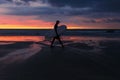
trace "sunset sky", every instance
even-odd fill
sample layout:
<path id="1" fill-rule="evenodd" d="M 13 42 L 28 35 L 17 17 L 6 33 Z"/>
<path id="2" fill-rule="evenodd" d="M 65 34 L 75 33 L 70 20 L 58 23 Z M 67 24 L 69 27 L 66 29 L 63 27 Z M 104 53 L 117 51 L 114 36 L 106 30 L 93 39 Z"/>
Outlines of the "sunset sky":
<path id="1" fill-rule="evenodd" d="M 44 29 L 53 28 L 53 26 L 56 20 L 60 20 L 61 21 L 61 25 L 63 24 L 67 25 L 69 29 L 120 29 L 120 0 L 0 0 L 0 29 Z"/>

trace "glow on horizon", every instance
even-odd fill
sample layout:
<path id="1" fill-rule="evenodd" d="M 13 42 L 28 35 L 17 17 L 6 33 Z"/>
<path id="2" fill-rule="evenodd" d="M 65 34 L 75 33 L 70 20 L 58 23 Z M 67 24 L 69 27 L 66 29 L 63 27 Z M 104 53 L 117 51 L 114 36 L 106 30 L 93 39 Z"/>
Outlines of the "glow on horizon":
<path id="1" fill-rule="evenodd" d="M 54 28 L 52 24 L 52 26 L 50 25 L 49 27 L 45 26 L 44 27 L 38 26 L 33 26 L 19 25 L 0 25 L 0 29 L 27 29 L 27 30 L 31 29 L 35 30 L 33 29 L 53 29 Z M 104 28 L 98 27 L 96 28 L 92 27 L 94 28 L 89 27 L 91 28 L 84 26 L 78 26 L 74 27 L 76 26 L 69 26 L 71 25 L 67 26 L 67 29 L 107 29 L 109 28 Z M 112 29 L 114 28 L 110 28 L 108 29 Z"/>
<path id="2" fill-rule="evenodd" d="M 45 28 L 41 27 L 30 26 L 22 25 L 0 25 L 0 29 L 50 29 L 50 27 L 43 27 Z"/>
<path id="3" fill-rule="evenodd" d="M 55 23 L 55 20 L 54 22 L 50 21 L 45 21 L 41 19 L 36 19 L 36 17 L 34 16 L 12 16 L 4 15 L 0 15 L 0 29 L 53 29 L 53 27 Z M 116 27 L 120 25 L 119 23 L 98 23 L 100 24 L 96 23 L 88 23 L 90 24 L 84 23 L 76 24 L 71 21 L 67 22 L 60 20 L 61 21 L 60 25 L 65 25 L 63 24 L 67 25 L 67 29 L 120 29 L 119 27 Z M 101 21 L 103 20 L 99 20 L 96 22 Z M 76 18 L 77 17 L 73 18 L 76 19 Z M 79 18 L 82 19 L 84 18 Z"/>
<path id="4" fill-rule="evenodd" d="M 45 27 L 47 26 L 43 27 L 31 26 L 18 25 L 0 25 L 0 29 L 53 29 L 53 25 L 52 27 Z M 85 28 L 75 27 L 67 27 L 67 29 L 83 29 Z"/>

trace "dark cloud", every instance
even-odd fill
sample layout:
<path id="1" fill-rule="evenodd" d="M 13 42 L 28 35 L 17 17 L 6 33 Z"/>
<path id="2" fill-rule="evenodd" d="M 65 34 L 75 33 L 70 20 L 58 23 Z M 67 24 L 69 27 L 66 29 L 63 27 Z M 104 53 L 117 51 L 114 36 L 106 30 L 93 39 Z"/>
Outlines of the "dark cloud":
<path id="1" fill-rule="evenodd" d="M 89 7 L 93 9 L 93 11 L 100 12 L 120 12 L 120 4 L 119 6 L 120 0 L 48 0 L 48 1 L 52 6 L 59 7 L 70 6 L 76 8 L 78 8 Z"/>
<path id="2" fill-rule="evenodd" d="M 91 19 L 89 20 L 82 20 L 83 23 L 98 23 L 95 19 Z"/>
<path id="3" fill-rule="evenodd" d="M 87 23 L 120 23 L 120 18 L 104 18 L 102 19 L 89 19 L 83 20 L 80 22 Z"/>
<path id="4" fill-rule="evenodd" d="M 120 19 L 116 18 L 108 18 L 104 20 L 104 22 L 109 23 L 120 23 Z"/>
<path id="5" fill-rule="evenodd" d="M 15 3 L 17 5 L 26 5 L 27 4 L 28 5 L 30 1 L 34 1 L 33 2 L 38 0 L 5 0 L 12 3 Z"/>
<path id="6" fill-rule="evenodd" d="M 56 10 L 56 9 L 48 7 L 15 7 L 11 8 L 8 8 L 12 10 L 10 11 L 12 12 L 6 13 L 12 15 L 17 15 L 28 16 L 41 15 L 47 15 L 52 14 L 52 15 L 57 13 Z M 57 12 L 60 13 L 60 11 Z"/>
<path id="7" fill-rule="evenodd" d="M 25 2 L 34 1 L 38 1 L 36 0 L 20 0 Z"/>
<path id="8" fill-rule="evenodd" d="M 106 23 L 110 23 L 114 22 L 112 23 L 118 22 L 119 24 L 119 20 L 118 17 L 119 19 L 120 13 L 120 4 L 119 6 L 120 0 L 19 0 L 21 1 L 15 0 L 6 0 L 6 1 L 10 2 L 14 2 L 15 3 L 19 6 L 19 5 L 23 4 L 25 5 L 30 3 L 28 2 L 36 2 L 43 1 L 41 2 L 49 4 L 52 6 L 40 7 L 42 6 L 34 7 L 30 7 L 29 5 L 25 7 L 14 7 L 8 9 L 12 10 L 8 13 L 7 14 L 11 15 L 28 16 L 36 16 L 40 17 L 38 19 L 50 20 L 58 18 L 62 19 L 63 18 L 67 17 L 66 19 L 67 21 L 67 18 L 71 18 L 75 16 L 87 18 L 91 19 L 90 20 L 86 20 L 82 22 L 89 23 L 97 23 L 96 20 L 97 19 L 107 18 L 106 19 L 102 21 Z M 3 3 L 5 0 L 1 0 L 0 3 Z M 79 23 L 78 20 L 77 22 Z M 118 18 L 116 18 L 117 16 Z"/>
<path id="9" fill-rule="evenodd" d="M 86 7 L 93 6 L 92 3 L 93 5 L 93 0 L 48 0 L 48 1 L 52 6 L 61 7 L 65 6 L 78 7 Z"/>
<path id="10" fill-rule="evenodd" d="M 30 16 L 37 15 L 57 15 L 72 16 L 83 15 L 87 14 L 88 11 L 87 11 L 83 9 L 82 9 L 78 10 L 80 9 L 68 8 L 61 8 L 57 9 L 59 8 L 49 7 L 15 7 L 11 8 L 8 8 L 12 11 L 7 14 L 16 15 L 26 15 Z"/>
<path id="11" fill-rule="evenodd" d="M 37 2 L 35 1 L 40 1 L 44 3 L 46 3 L 46 2 L 50 4 L 51 6 L 56 7 L 62 7 L 69 6 L 73 8 L 91 8 L 91 12 L 120 12 L 120 5 L 119 7 L 120 0 L 19 0 L 21 1 L 15 0 L 7 0 L 5 1 L 15 2 L 17 4 L 29 3 L 30 1 Z"/>
<path id="12" fill-rule="evenodd" d="M 116 13 L 120 12 L 120 5 L 119 7 L 120 0 L 101 0 L 99 1 L 98 2 L 98 3 L 95 8 L 93 8 L 94 11 L 99 12 L 111 12 L 113 13 L 118 12 Z"/>
<path id="13" fill-rule="evenodd" d="M 4 0 L 0 0 L 0 4 L 6 3 L 8 1 Z"/>
<path id="14" fill-rule="evenodd" d="M 22 1 L 26 2 L 33 1 L 38 1 L 36 0 L 5 0 L 7 1 L 14 2 L 18 2 Z"/>
<path id="15" fill-rule="evenodd" d="M 46 2 L 50 4 L 52 6 L 56 7 L 60 7 L 69 6 L 75 8 L 91 8 L 93 11 L 98 12 L 120 12 L 120 4 L 119 6 L 120 0 L 18 0 L 20 1 L 16 0 L 7 0 L 5 1 L 16 2 L 18 4 L 22 3 L 20 4 L 24 3 L 22 2 L 29 3 L 30 1 L 37 2 L 35 1 L 40 1 L 44 3 L 46 3 Z M 1 0 L 0 2 L 2 2 L 6 0 Z"/>

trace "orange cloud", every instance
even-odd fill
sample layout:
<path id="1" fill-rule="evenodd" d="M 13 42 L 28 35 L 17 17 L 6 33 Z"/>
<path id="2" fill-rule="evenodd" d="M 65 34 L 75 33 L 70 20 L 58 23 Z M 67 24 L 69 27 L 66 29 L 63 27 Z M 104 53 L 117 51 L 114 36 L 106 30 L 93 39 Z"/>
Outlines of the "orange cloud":
<path id="1" fill-rule="evenodd" d="M 49 29 L 53 28 L 54 23 L 52 22 L 48 22 L 41 20 L 35 20 L 36 17 L 34 16 L 12 16 L 4 15 L 0 15 L 0 29 Z M 66 24 L 68 27 L 68 29 L 78 29 L 79 27 L 79 26 L 74 24 L 64 23 L 62 21 L 61 25 L 64 24 Z"/>
<path id="2" fill-rule="evenodd" d="M 39 28 L 50 28 L 54 25 L 53 24 L 52 22 L 46 22 L 41 20 L 37 20 L 33 19 L 36 17 L 32 16 L 19 16 L 21 17 L 17 16 L 4 16 L 6 15 L 2 16 L 4 15 L 0 16 L 0 29 L 5 29 L 3 28 L 8 29 L 6 28 L 11 29 L 18 28 L 16 29 L 20 28 L 21 30 L 21 28 L 25 29 L 26 28 L 28 29 L 31 28 L 29 29 L 33 28 L 31 29 L 36 28 L 34 29 Z"/>
<path id="3" fill-rule="evenodd" d="M 0 15 L 0 29 L 52 29 L 54 25 L 54 22 L 49 22 L 41 20 L 43 19 L 39 20 L 35 18 L 37 17 L 33 16 L 12 16 L 4 15 Z M 100 24 L 96 23 L 88 23 L 90 24 L 84 23 L 80 23 L 79 25 L 72 22 L 72 19 L 70 20 L 71 22 L 62 22 L 62 20 L 60 25 L 65 25 L 63 24 L 67 25 L 67 28 L 70 29 L 101 29 L 105 28 L 110 29 L 114 28 L 111 26 L 115 26 L 113 27 L 118 29 L 119 24 L 120 25 L 119 23 L 113 23 L 115 24 L 111 23 L 98 23 Z M 76 19 L 77 18 L 77 21 L 79 21 L 84 18 L 76 17 L 72 18 L 74 19 L 74 18 Z M 96 22 L 100 22 L 104 20 L 102 19 L 96 19 Z"/>

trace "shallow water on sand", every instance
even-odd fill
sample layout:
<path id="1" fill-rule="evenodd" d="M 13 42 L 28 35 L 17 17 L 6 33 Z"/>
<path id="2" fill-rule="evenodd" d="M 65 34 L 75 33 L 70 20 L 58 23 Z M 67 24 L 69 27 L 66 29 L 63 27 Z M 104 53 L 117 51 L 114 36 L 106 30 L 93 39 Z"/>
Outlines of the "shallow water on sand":
<path id="1" fill-rule="evenodd" d="M 44 40 L 44 36 L 0 36 L 0 44 L 4 43 L 2 42 L 7 42 L 5 43 L 10 42 L 26 42 L 26 41 L 30 42 L 31 41 L 36 42 L 43 41 Z"/>
<path id="2" fill-rule="evenodd" d="M 18 42 L 16 41 L 20 42 L 18 41 L 22 42 L 26 41 L 25 42 L 27 41 L 31 41 L 35 42 L 44 41 L 45 39 L 45 37 L 43 36 L 0 36 L 0 44 L 4 43 L 2 42 L 7 42 L 5 43 L 10 42 L 15 42 L 13 41 Z M 94 41 L 99 40 L 120 40 L 120 37 L 104 37 L 90 36 L 62 36 L 61 39 L 65 41 L 77 41 L 90 40 L 96 40 Z"/>
<path id="3" fill-rule="evenodd" d="M 63 75 L 65 74 L 76 75 L 80 76 L 83 75 L 91 80 L 99 80 L 94 78 L 96 78 L 96 77 L 107 80 L 105 77 L 110 79 L 112 74 L 113 79 L 110 80 L 117 80 L 115 76 L 114 78 L 114 74 L 118 75 L 120 71 L 120 69 L 115 67 L 119 67 L 119 63 L 120 59 L 119 60 L 120 46 L 120 38 L 118 37 L 100 37 L 80 36 L 62 36 L 61 39 L 66 47 L 64 49 L 60 48 L 58 42 L 54 42 L 57 47 L 51 49 L 49 46 L 50 45 L 50 41 L 44 41 L 46 37 L 42 36 L 0 36 L 0 80 L 17 80 L 19 74 L 19 78 L 18 80 L 27 80 L 24 75 L 23 77 L 22 75 L 23 79 L 21 79 L 21 75 L 25 74 L 29 76 L 31 79 L 29 80 L 33 80 L 34 76 L 38 75 L 37 78 L 41 78 L 43 77 L 39 75 L 47 76 L 48 72 L 50 76 L 56 75 L 56 71 L 58 75 L 60 71 L 63 71 Z M 55 71 L 55 75 L 51 73 Z M 89 75 L 90 77 L 92 73 L 92 77 L 90 78 Z M 70 77 L 65 77 L 68 78 L 70 79 Z M 41 73 L 39 74 L 36 73 Z M 60 76 L 61 78 L 61 73 Z"/>
<path id="4" fill-rule="evenodd" d="M 98 47 L 100 48 L 102 46 L 100 44 L 104 42 L 112 42 L 110 41 L 114 42 L 112 41 L 116 42 L 120 42 L 120 37 L 102 37 L 98 36 L 100 37 L 92 36 L 62 36 L 61 39 L 64 45 L 68 45 L 72 46 L 75 45 L 74 48 L 77 44 L 78 46 L 80 42 L 81 43 L 91 46 Z M 49 39 L 49 41 L 45 41 L 45 36 L 0 36 L 0 45 L 1 47 L 7 45 L 5 46 L 9 45 L 14 44 L 18 42 L 31 42 L 36 43 L 36 42 L 40 43 L 44 43 L 44 44 L 49 46 L 51 43 Z M 57 40 L 54 44 L 58 46 L 60 46 L 60 45 Z M 17 47 L 21 45 L 23 44 L 16 44 L 16 48 Z M 8 49 L 9 49 L 9 47 L 5 48 Z"/>
<path id="5" fill-rule="evenodd" d="M 117 44 L 117 47 L 120 43 L 120 37 L 103 37 L 87 36 L 62 36 L 61 39 L 63 43 L 65 46 L 74 47 L 74 48 L 86 51 L 86 50 L 88 51 L 89 50 L 94 51 L 92 50 L 96 51 L 96 53 L 99 51 L 103 51 L 101 50 L 107 47 L 105 46 L 109 47 L 111 45 L 116 47 Z M 0 55 L 8 53 L 12 51 L 18 50 L 20 49 L 29 48 L 30 45 L 35 45 L 33 44 L 40 43 L 37 45 L 48 46 L 52 43 L 49 41 L 45 41 L 45 37 L 43 36 L 0 36 L 0 45 L 1 49 L 0 50 L 1 54 Z M 60 46 L 59 42 L 57 41 L 53 44 L 56 46 Z"/>

